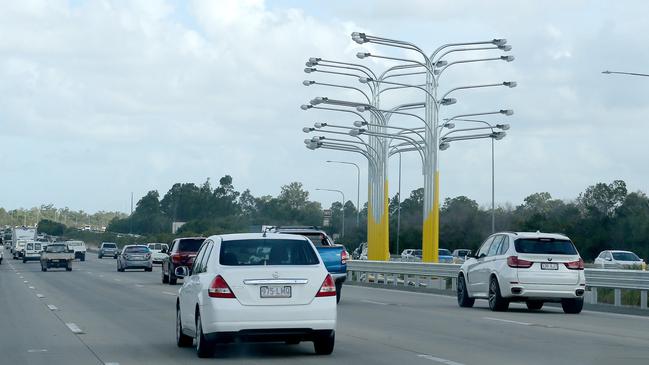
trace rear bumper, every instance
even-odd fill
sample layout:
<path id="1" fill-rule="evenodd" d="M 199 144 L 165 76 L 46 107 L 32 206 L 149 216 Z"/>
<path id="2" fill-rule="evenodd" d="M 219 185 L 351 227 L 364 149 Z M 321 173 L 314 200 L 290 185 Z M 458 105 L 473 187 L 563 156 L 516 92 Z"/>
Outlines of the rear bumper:
<path id="1" fill-rule="evenodd" d="M 126 260 L 124 264 L 124 268 L 151 268 L 152 266 L 152 261 L 150 260 Z"/>
<path id="2" fill-rule="evenodd" d="M 326 297 L 316 298 L 310 303 L 306 305 L 264 306 L 245 306 L 240 304 L 237 299 L 210 299 L 208 304 L 200 307 L 203 330 L 205 334 L 228 332 L 253 331 L 303 331 L 334 330 L 336 326 L 337 315 L 336 296 Z"/>
<path id="3" fill-rule="evenodd" d="M 40 253 L 39 255 L 35 255 L 25 254 L 25 257 L 24 255 L 23 260 L 32 261 L 36 261 L 40 260 Z"/>
<path id="4" fill-rule="evenodd" d="M 59 268 L 64 268 L 68 266 L 69 265 L 69 261 L 65 260 L 61 260 L 57 262 L 49 261 L 41 261 L 42 266 L 46 266 L 46 265 L 52 268 L 61 267 Z"/>
<path id="5" fill-rule="evenodd" d="M 501 287 L 502 295 L 513 301 L 517 300 L 536 299 L 545 299 L 549 301 L 554 300 L 558 300 L 566 298 L 583 298 L 585 290 L 585 285 L 563 285 L 541 284 L 508 284 Z"/>
<path id="6" fill-rule="evenodd" d="M 85 257 L 86 253 L 85 251 L 81 252 L 83 251 L 78 251 L 74 253 L 76 259 L 77 258 Z"/>
<path id="7" fill-rule="evenodd" d="M 260 330 L 245 330 L 234 332 L 220 332 L 210 333 L 205 335 L 209 340 L 217 343 L 244 342 L 273 342 L 294 340 L 295 341 L 312 341 L 321 336 L 328 336 L 332 330 L 316 330 L 305 328 L 286 328 L 284 329 Z"/>

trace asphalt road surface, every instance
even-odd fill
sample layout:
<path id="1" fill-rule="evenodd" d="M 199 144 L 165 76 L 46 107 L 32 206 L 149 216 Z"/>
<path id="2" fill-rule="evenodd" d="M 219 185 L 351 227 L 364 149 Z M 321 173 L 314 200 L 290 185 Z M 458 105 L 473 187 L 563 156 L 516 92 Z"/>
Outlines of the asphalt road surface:
<path id="1" fill-rule="evenodd" d="M 141 271 L 117 272 L 115 259 L 98 260 L 95 254 L 89 254 L 86 262 L 75 262 L 73 271 L 52 270 L 41 273 L 39 264 L 5 259 L 0 267 L 0 364 L 186 364 L 210 362 L 228 364 L 430 364 L 461 365 L 512 364 L 646 364 L 649 358 L 649 317 L 592 312 L 586 311 L 579 315 L 566 315 L 558 308 L 546 308 L 539 312 L 530 312 L 515 303 L 507 313 L 489 312 L 485 301 L 478 301 L 473 309 L 460 309 L 452 297 L 345 285 L 339 309 L 336 349 L 331 356 L 315 356 L 311 342 L 297 345 L 273 344 L 235 344 L 217 346 L 214 359 L 197 359 L 193 348 L 177 348 L 174 339 L 175 301 L 179 286 L 161 285 L 159 266 L 151 273 Z"/>

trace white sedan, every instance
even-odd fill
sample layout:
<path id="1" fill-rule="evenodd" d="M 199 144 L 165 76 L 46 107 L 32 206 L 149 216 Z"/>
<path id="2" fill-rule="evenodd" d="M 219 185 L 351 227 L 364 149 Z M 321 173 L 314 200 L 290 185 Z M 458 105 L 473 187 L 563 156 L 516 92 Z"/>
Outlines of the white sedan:
<path id="1" fill-rule="evenodd" d="M 177 346 L 182 347 L 191 346 L 194 338 L 198 357 L 209 357 L 214 353 L 215 343 L 227 343 L 237 341 L 280 341 L 295 345 L 301 341 L 313 341 L 316 354 L 332 354 L 334 347 L 337 316 L 335 284 L 311 242 L 302 236 L 269 233 L 265 234 L 239 234 L 212 236 L 206 239 L 198 252 L 191 271 L 186 267 L 178 267 L 175 274 L 185 280 L 179 291 L 177 302 L 176 330 Z"/>
<path id="2" fill-rule="evenodd" d="M 595 266 L 601 268 L 633 268 L 635 265 L 639 268 L 644 265 L 644 260 L 640 258 L 634 253 L 629 251 L 613 250 L 607 250 L 601 252 L 594 262 Z"/>

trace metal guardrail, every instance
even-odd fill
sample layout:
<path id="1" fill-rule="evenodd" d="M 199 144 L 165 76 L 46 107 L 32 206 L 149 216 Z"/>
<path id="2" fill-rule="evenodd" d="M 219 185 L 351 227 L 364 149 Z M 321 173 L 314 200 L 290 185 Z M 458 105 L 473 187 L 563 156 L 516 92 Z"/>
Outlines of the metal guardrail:
<path id="1" fill-rule="evenodd" d="M 351 260 L 347 262 L 348 280 L 397 286 L 402 285 L 432 288 L 444 290 L 455 290 L 459 271 L 461 264 L 439 264 L 415 262 L 395 262 Z M 609 288 L 614 290 L 614 305 L 618 306 L 622 305 L 622 290 L 636 290 L 640 292 L 640 308 L 647 309 L 647 294 L 649 290 L 649 271 L 629 270 L 594 269 L 588 268 L 584 270 L 587 287 L 590 292 L 587 298 L 591 304 L 598 304 L 598 288 Z"/>

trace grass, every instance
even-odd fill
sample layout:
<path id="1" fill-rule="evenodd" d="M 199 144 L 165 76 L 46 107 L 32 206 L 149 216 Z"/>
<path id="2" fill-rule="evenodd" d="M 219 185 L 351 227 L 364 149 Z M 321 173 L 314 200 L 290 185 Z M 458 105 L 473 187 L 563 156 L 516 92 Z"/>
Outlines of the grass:
<path id="1" fill-rule="evenodd" d="M 625 289 L 621 289 L 621 305 L 629 306 L 640 307 L 640 290 Z M 607 304 L 614 304 L 614 289 L 608 288 L 597 288 L 598 296 L 598 303 Z"/>

